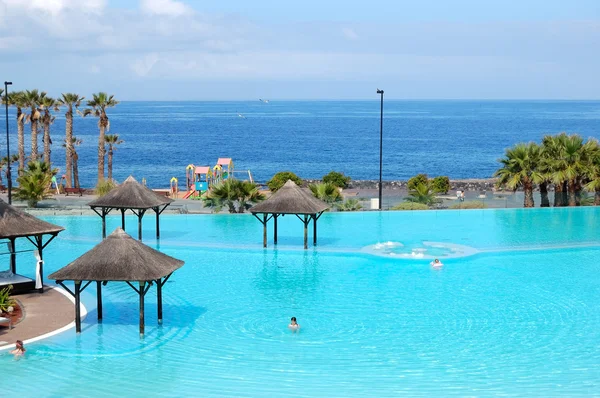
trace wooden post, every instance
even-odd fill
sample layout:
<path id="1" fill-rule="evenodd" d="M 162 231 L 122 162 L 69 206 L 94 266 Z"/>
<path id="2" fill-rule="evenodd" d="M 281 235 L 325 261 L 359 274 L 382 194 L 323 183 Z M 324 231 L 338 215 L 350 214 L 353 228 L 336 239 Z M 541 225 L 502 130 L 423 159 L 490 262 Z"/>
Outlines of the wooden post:
<path id="1" fill-rule="evenodd" d="M 76 333 L 81 333 L 81 323 L 80 302 L 80 295 L 81 281 L 74 281 L 75 287 L 75 319 Z"/>
<path id="2" fill-rule="evenodd" d="M 102 224 L 102 238 L 105 239 L 106 237 L 106 219 L 105 221 L 106 213 L 106 209 L 104 208 L 103 207 L 101 212 Z"/>
<path id="3" fill-rule="evenodd" d="M 102 301 L 102 290 L 101 292 L 102 286 L 102 282 L 100 281 L 96 281 L 97 287 L 97 307 L 98 321 L 102 321 L 103 316 Z"/>
<path id="4" fill-rule="evenodd" d="M 267 214 L 263 214 L 263 247 L 266 248 L 267 246 Z"/>
<path id="5" fill-rule="evenodd" d="M 138 240 L 142 241 L 142 219 L 146 210 L 145 209 L 141 209 L 138 213 Z"/>
<path id="6" fill-rule="evenodd" d="M 145 329 L 144 320 L 144 305 L 145 285 L 146 281 L 140 281 L 139 284 L 140 308 L 139 306 L 139 325 L 140 337 L 144 336 Z"/>
<path id="7" fill-rule="evenodd" d="M 42 235 L 38 235 L 35 237 L 36 241 L 36 245 L 38 249 L 39 256 L 42 261 L 39 266 L 40 270 L 39 272 L 39 276 L 41 284 L 42 287 L 38 290 L 39 294 L 44 292 L 43 283 L 44 285 L 44 281 L 43 274 L 44 276 L 43 267 L 43 237 Z M 37 276 L 36 274 L 36 278 L 37 280 Z"/>
<path id="8" fill-rule="evenodd" d="M 313 215 L 313 245 L 316 246 L 317 244 L 317 214 Z"/>
<path id="9" fill-rule="evenodd" d="M 126 227 L 125 220 L 125 209 L 120 209 L 122 218 L 122 228 L 124 231 Z"/>
<path id="10" fill-rule="evenodd" d="M 308 243 L 307 245 L 308 239 L 308 223 L 309 223 L 307 215 L 304 215 L 303 224 L 304 222 L 304 249 L 307 249 L 308 247 Z"/>
<path id="11" fill-rule="evenodd" d="M 9 241 L 10 261 L 10 269 L 13 274 L 16 273 L 16 255 L 15 250 L 16 252 L 15 245 L 15 238 L 10 238 Z"/>
<path id="12" fill-rule="evenodd" d="M 159 220 L 160 220 L 159 216 L 160 216 L 159 208 L 157 207 L 154 209 L 156 213 L 156 238 L 159 239 L 160 239 L 160 224 Z"/>
<path id="13" fill-rule="evenodd" d="M 156 281 L 157 285 L 157 303 L 158 319 L 158 323 L 161 324 L 163 319 L 162 312 L 162 283 L 161 279 L 157 279 Z"/>
<path id="14" fill-rule="evenodd" d="M 278 214 L 274 214 L 274 242 L 275 246 L 277 244 L 278 226 L 277 222 Z"/>

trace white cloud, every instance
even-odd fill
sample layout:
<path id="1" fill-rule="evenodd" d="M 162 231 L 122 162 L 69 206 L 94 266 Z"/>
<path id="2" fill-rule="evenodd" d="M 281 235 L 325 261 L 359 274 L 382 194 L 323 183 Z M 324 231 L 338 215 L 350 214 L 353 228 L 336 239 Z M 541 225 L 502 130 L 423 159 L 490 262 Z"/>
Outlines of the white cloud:
<path id="1" fill-rule="evenodd" d="M 344 27 L 342 30 L 342 35 L 343 33 L 344 37 L 350 40 L 355 40 L 359 38 L 358 34 L 352 29 L 350 28 Z"/>
<path id="2" fill-rule="evenodd" d="M 173 0 L 141 0 L 140 4 L 142 10 L 146 13 L 154 15 L 159 15 L 176 17 L 191 13 L 191 8 L 179 1 Z"/>
<path id="3" fill-rule="evenodd" d="M 74 10 L 88 12 L 98 12 L 103 10 L 106 5 L 106 0 L 1 0 L 0 4 L 4 3 L 7 8 L 21 8 L 32 11 L 39 11 L 48 13 L 55 16 L 66 10 Z"/>
<path id="4" fill-rule="evenodd" d="M 160 59 L 158 54 L 153 53 L 147 55 L 142 58 L 135 61 L 130 67 L 138 77 L 143 77 L 147 76 L 155 65 Z"/>

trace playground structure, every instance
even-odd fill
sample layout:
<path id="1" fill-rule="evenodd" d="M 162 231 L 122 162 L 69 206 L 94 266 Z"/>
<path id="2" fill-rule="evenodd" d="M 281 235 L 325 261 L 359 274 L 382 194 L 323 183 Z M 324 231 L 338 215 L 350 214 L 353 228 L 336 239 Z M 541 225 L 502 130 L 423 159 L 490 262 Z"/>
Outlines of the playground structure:
<path id="1" fill-rule="evenodd" d="M 186 183 L 187 191 L 182 198 L 187 199 L 191 197 L 198 197 L 205 193 L 213 186 L 234 177 L 234 164 L 232 158 L 218 158 L 217 162 L 214 167 L 206 166 L 197 166 L 190 164 L 186 166 Z M 173 190 L 174 179 L 177 186 L 177 180 L 174 176 L 171 180 L 171 197 L 178 198 L 179 189 Z M 248 179 L 253 183 L 253 179 L 250 170 L 239 171 L 248 175 Z"/>

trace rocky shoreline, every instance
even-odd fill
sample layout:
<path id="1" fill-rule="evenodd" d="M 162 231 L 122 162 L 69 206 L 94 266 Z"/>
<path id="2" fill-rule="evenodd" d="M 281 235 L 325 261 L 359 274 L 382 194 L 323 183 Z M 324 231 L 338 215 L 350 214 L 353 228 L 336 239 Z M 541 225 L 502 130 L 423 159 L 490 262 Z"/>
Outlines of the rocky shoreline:
<path id="1" fill-rule="evenodd" d="M 462 190 L 467 191 L 484 191 L 489 192 L 494 190 L 496 179 L 459 179 L 457 180 L 450 180 L 450 191 Z M 351 180 L 346 189 L 378 189 L 378 180 Z M 383 181 L 383 189 L 388 190 L 407 190 L 407 180 L 395 180 L 391 181 Z M 321 182 L 319 180 L 304 180 L 309 184 Z"/>

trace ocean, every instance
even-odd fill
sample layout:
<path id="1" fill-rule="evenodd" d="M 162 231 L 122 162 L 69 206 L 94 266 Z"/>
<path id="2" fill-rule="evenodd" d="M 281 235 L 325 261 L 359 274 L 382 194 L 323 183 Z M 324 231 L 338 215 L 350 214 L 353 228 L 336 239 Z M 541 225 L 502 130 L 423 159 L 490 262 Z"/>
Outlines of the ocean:
<path id="1" fill-rule="evenodd" d="M 214 165 L 219 157 L 232 157 L 237 171 L 250 170 L 256 181 L 265 182 L 277 171 L 291 170 L 303 178 L 317 179 L 332 170 L 343 172 L 355 179 L 379 179 L 379 101 L 273 101 L 266 103 L 257 100 L 241 102 L 122 102 L 116 107 L 108 110 L 111 126 L 110 133 L 119 135 L 124 141 L 116 150 L 114 156 L 114 178 L 121 181 L 131 174 L 155 188 L 168 187 L 172 176 L 184 182 L 186 165 Z M 418 173 L 426 173 L 431 176 L 446 175 L 455 179 L 491 177 L 505 148 L 522 141 L 539 141 L 545 135 L 563 131 L 579 133 L 585 137 L 600 137 L 600 101 L 420 101 L 385 100 L 384 107 L 383 150 L 383 180 L 406 179 Z M 81 187 L 93 187 L 96 181 L 97 159 L 97 119 L 76 117 L 74 124 L 74 134 L 84 141 L 78 149 Z M 64 110 L 57 114 L 52 129 L 53 144 L 52 157 L 54 166 L 64 173 L 64 150 L 61 145 L 64 137 Z M 11 153 L 17 153 L 15 111 L 10 109 Z M 26 151 L 30 149 L 29 125 L 25 125 Z M 43 153 L 42 134 L 39 134 L 39 152 Z M 0 150 L 5 157 L 4 140 L 0 140 Z M 4 111 L 0 132 L 4 138 Z"/>

